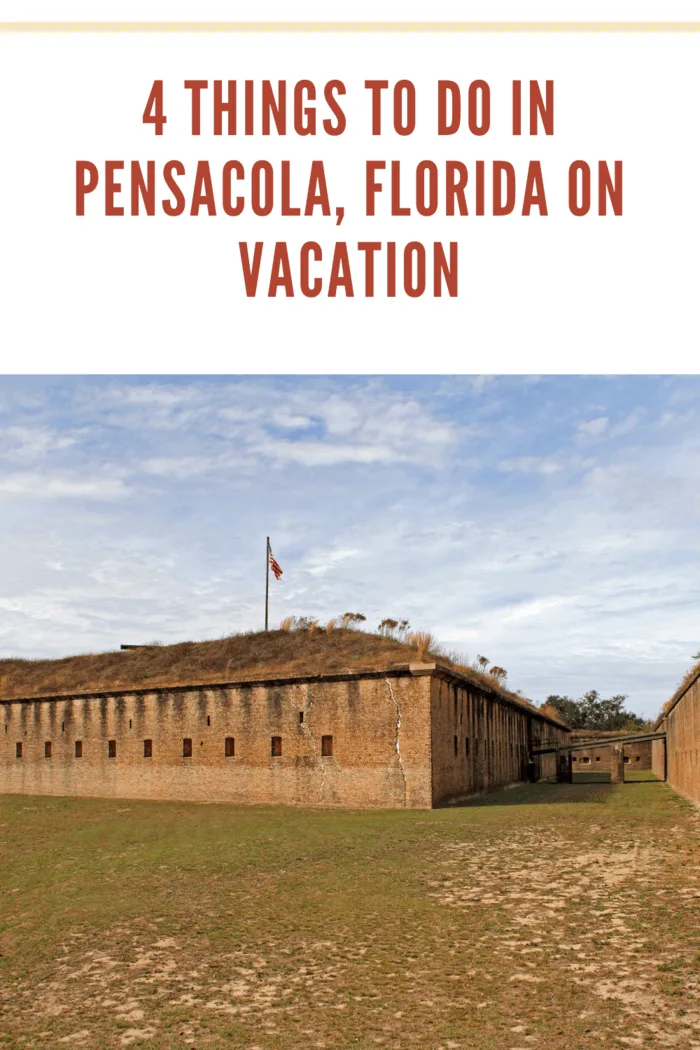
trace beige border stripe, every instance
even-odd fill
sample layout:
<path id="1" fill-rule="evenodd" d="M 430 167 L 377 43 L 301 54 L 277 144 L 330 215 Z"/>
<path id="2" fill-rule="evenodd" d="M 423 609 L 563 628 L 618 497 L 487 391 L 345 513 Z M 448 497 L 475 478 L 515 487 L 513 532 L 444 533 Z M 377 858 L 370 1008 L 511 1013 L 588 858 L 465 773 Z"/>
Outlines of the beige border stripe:
<path id="1" fill-rule="evenodd" d="M 438 33 L 700 33 L 700 22 L 193 22 L 38 22 L 0 22 L 0 33 Z"/>

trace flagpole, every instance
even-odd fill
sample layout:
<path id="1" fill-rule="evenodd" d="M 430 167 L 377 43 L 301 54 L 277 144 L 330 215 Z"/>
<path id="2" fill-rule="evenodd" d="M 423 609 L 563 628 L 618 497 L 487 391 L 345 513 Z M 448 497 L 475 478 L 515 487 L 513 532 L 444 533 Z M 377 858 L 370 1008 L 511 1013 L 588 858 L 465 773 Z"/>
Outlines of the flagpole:
<path id="1" fill-rule="evenodd" d="M 270 559 L 270 539 L 268 535 L 266 539 L 266 579 L 265 602 L 265 631 L 268 632 L 268 616 L 269 594 L 269 581 Z"/>

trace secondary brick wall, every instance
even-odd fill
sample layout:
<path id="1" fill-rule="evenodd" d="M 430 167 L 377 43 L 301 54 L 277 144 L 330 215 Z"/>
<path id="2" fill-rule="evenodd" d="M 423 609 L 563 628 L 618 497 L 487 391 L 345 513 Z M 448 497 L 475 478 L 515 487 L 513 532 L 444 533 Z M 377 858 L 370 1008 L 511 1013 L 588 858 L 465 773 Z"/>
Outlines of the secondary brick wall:
<path id="1" fill-rule="evenodd" d="M 432 734 L 433 802 L 436 806 L 451 798 L 469 795 L 527 779 L 528 756 L 533 748 L 548 741 L 564 744 L 569 732 L 502 699 L 456 678 L 435 676 L 432 688 Z M 553 777 L 556 771 L 555 755 L 543 755 L 536 760 L 535 773 L 536 778 Z"/>
<path id="2" fill-rule="evenodd" d="M 574 773 L 609 773 L 611 769 L 611 759 L 612 751 L 611 747 L 594 746 L 595 738 L 620 735 L 614 732 L 597 734 L 584 731 L 574 731 L 571 735 L 572 742 L 582 742 L 591 737 L 591 748 L 573 752 L 572 759 L 572 768 Z M 628 770 L 652 770 L 652 760 L 651 741 L 636 743 L 624 744 L 624 755 L 625 765 Z"/>
<path id="3" fill-rule="evenodd" d="M 0 791 L 8 793 L 97 796 L 132 798 L 344 806 L 431 807 L 430 736 L 430 679 L 405 676 L 358 677 L 210 687 L 9 702 L 0 705 Z M 271 737 L 282 737 L 282 755 L 271 757 Z M 332 756 L 322 757 L 322 736 L 332 736 Z M 225 756 L 225 737 L 235 738 L 235 756 Z M 183 739 L 192 739 L 192 757 L 183 757 Z M 144 740 L 152 740 L 152 758 L 144 758 Z M 115 740 L 116 758 L 108 757 L 108 741 Z M 75 757 L 75 741 L 82 743 L 82 757 Z M 45 757 L 45 742 L 51 743 L 51 757 Z M 22 745 L 22 758 L 16 758 L 17 743 Z"/>
<path id="4" fill-rule="evenodd" d="M 700 676 L 696 676 L 684 693 L 668 713 L 658 728 L 666 731 L 667 759 L 667 781 L 680 794 L 700 803 Z M 656 762 L 660 765 L 660 756 Z"/>

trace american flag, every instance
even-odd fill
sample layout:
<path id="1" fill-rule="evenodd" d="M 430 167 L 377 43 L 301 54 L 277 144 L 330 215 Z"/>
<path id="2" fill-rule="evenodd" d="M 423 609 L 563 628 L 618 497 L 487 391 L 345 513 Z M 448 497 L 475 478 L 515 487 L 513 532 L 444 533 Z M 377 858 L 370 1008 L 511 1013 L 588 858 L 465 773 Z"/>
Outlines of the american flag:
<path id="1" fill-rule="evenodd" d="M 274 557 L 270 549 L 269 554 L 269 561 L 270 567 L 276 579 L 279 580 L 279 579 L 283 573 L 283 571 Z"/>

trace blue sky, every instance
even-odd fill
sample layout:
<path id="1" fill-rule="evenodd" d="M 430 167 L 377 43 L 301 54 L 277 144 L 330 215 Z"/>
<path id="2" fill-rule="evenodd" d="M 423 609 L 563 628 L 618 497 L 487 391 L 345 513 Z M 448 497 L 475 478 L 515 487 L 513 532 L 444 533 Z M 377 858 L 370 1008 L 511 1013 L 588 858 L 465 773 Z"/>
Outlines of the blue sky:
<path id="1" fill-rule="evenodd" d="M 550 691 L 578 695 L 586 689 L 628 693 L 630 708 L 654 715 L 700 649 L 700 378 L 692 377 L 289 377 L 72 377 L 2 378 L 0 389 L 0 654 L 49 657 L 112 648 L 126 641 L 202 639 L 262 626 L 266 533 L 285 575 L 271 585 L 271 622 L 293 613 L 328 618 L 350 610 L 364 612 L 372 626 L 385 616 L 405 618 L 471 658 L 480 652 L 509 670 L 509 683 L 540 703 Z"/>

